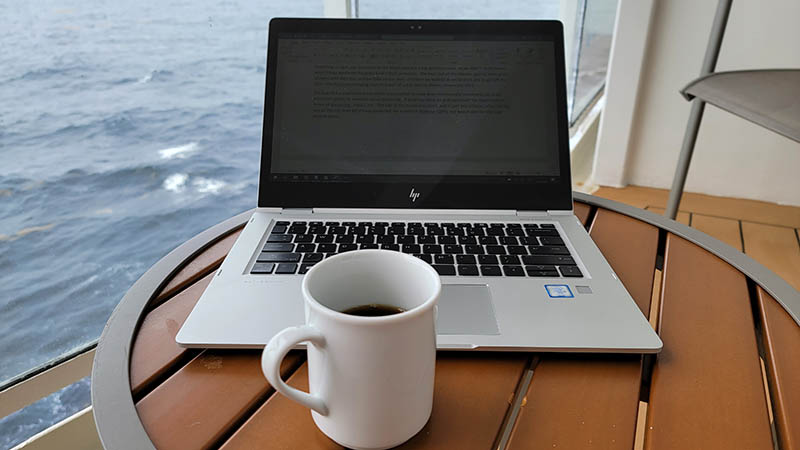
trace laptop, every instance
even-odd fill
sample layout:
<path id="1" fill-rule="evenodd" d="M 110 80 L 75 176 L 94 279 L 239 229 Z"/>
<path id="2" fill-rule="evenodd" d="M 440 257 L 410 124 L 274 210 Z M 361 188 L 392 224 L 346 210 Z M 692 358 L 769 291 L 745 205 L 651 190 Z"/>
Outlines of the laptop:
<path id="1" fill-rule="evenodd" d="M 431 264 L 440 275 L 443 286 L 437 317 L 437 347 L 460 350 L 656 353 L 663 344 L 572 211 L 572 203 L 562 24 L 556 21 L 482 21 L 318 19 L 273 19 L 270 23 L 257 208 L 175 338 L 183 347 L 262 348 L 280 329 L 305 323 L 301 287 L 304 274 L 316 263 L 339 252 L 378 248 L 409 253 Z"/>

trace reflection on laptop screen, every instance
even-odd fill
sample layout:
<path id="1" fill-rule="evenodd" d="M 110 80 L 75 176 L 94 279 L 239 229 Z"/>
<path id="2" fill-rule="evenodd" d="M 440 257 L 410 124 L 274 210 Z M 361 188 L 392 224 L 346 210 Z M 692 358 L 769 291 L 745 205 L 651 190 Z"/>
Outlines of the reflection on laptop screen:
<path id="1" fill-rule="evenodd" d="M 407 180 L 409 176 L 442 176 L 554 181 L 559 172 L 554 42 L 542 36 L 498 36 L 477 38 L 473 36 L 341 35 L 281 34 L 278 47 L 271 171 L 272 179 L 291 180 L 291 175 L 324 175 L 339 179 L 379 177 L 388 182 L 395 176 Z"/>

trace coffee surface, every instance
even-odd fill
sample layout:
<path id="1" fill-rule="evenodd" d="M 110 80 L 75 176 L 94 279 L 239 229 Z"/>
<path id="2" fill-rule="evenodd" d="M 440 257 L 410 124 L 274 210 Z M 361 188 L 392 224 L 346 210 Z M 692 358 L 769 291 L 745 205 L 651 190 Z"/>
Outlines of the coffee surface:
<path id="1" fill-rule="evenodd" d="M 342 311 L 342 313 L 357 316 L 375 317 L 392 315 L 404 312 L 405 309 L 396 306 L 381 304 L 368 304 L 352 307 Z"/>

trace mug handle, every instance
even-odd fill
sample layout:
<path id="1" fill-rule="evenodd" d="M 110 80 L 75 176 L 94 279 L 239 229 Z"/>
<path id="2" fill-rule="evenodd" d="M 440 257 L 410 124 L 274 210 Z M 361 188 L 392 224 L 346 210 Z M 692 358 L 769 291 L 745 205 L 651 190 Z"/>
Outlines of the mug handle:
<path id="1" fill-rule="evenodd" d="M 280 365 L 287 353 L 297 344 L 303 342 L 309 342 L 314 345 L 321 347 L 325 345 L 325 338 L 318 329 L 308 325 L 303 325 L 284 329 L 272 338 L 264 349 L 261 362 L 262 370 L 269 383 L 280 393 L 292 400 L 324 416 L 328 415 L 328 407 L 321 398 L 288 386 L 280 377 Z"/>

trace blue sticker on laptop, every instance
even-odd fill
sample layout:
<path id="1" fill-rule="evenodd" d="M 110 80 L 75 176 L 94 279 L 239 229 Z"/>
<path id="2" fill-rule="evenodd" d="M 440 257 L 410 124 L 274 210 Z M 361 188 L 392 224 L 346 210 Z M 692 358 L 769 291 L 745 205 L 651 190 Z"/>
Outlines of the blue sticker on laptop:
<path id="1" fill-rule="evenodd" d="M 560 285 L 553 285 L 549 284 L 544 286 L 550 298 L 573 298 L 574 296 L 570 289 L 568 285 L 558 284 Z"/>

